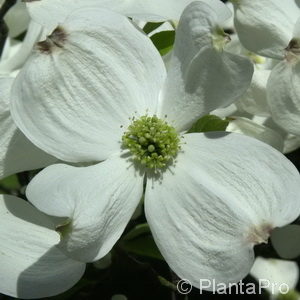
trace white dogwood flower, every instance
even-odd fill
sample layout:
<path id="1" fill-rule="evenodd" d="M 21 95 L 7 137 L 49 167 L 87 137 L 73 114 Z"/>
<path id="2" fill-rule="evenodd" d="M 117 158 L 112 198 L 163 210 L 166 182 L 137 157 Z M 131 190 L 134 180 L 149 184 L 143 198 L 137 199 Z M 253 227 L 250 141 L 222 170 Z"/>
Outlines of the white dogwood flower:
<path id="1" fill-rule="evenodd" d="M 234 19 L 234 24 L 240 40 L 245 48 L 261 55 L 277 59 L 283 59 L 285 55 L 284 49 L 285 49 L 292 38 L 295 26 L 300 16 L 300 9 L 297 0 L 287 0 L 283 1 L 279 0 L 229 0 L 233 3 L 235 12 Z"/>
<path id="2" fill-rule="evenodd" d="M 300 77 L 299 52 L 300 44 L 300 33 L 299 29 L 300 19 L 300 9 L 298 0 L 288 0 L 284 1 L 278 0 L 230 0 L 234 4 L 235 12 L 235 26 L 241 42 L 246 48 L 259 54 L 269 57 L 282 60 L 273 68 L 267 83 L 267 97 L 268 103 L 272 117 L 277 124 L 288 132 L 295 135 L 300 136 L 300 99 L 299 95 Z"/>
<path id="3" fill-rule="evenodd" d="M 55 295 L 61 293 L 70 288 L 80 279 L 84 272 L 85 268 L 85 263 L 79 262 L 65 256 L 56 246 L 60 239 L 59 235 L 55 230 L 55 222 L 50 218 L 39 211 L 27 202 L 17 197 L 5 195 L 0 195 L 0 236 L 1 240 L 0 253 L 0 292 L 4 294 L 23 299 L 41 298 Z"/>
<path id="4" fill-rule="evenodd" d="M 250 84 L 253 71 L 252 65 L 246 58 L 226 52 L 222 48 L 229 39 L 218 26 L 231 15 L 223 4 L 216 0 L 208 3 L 196 2 L 187 7 L 179 22 L 171 61 L 167 74 L 161 57 L 148 38 L 136 29 L 127 18 L 109 11 L 97 9 L 76 11 L 44 41 L 38 44 L 35 52 L 17 77 L 12 94 L 12 114 L 18 126 L 31 141 L 47 152 L 61 159 L 72 162 L 100 162 L 88 167 L 78 168 L 62 164 L 50 166 L 37 175 L 28 186 L 27 196 L 36 207 L 49 215 L 69 218 L 69 222 L 61 224 L 58 229 L 63 237 L 58 247 L 67 255 L 83 262 L 96 260 L 107 254 L 121 235 L 142 196 L 145 183 L 145 213 L 155 240 L 163 256 L 178 276 L 189 279 L 195 286 L 199 286 L 199 278 L 205 278 L 227 283 L 238 281 L 249 272 L 254 260 L 253 245 L 267 241 L 271 229 L 288 224 L 299 215 L 299 174 L 292 164 L 280 153 L 268 145 L 242 135 L 225 133 L 185 134 L 193 122 L 201 116 L 218 107 L 227 106 L 242 95 Z"/>

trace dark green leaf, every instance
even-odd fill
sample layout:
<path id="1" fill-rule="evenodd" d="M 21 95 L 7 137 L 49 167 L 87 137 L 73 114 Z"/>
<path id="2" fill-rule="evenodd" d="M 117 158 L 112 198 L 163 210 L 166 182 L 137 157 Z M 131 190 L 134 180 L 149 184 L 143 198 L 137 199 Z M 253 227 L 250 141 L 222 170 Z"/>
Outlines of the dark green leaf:
<path id="1" fill-rule="evenodd" d="M 172 49 L 175 39 L 175 31 L 163 31 L 158 33 L 157 33 L 152 36 L 151 35 L 151 39 L 154 44 L 159 51 L 161 55 L 165 55 L 166 54 Z"/>
<path id="2" fill-rule="evenodd" d="M 16 175 L 11 175 L 13 176 L 10 176 L 0 181 L 2 185 L 6 187 L 6 188 L 15 189 L 19 189 L 20 187 L 18 180 Z"/>
<path id="3" fill-rule="evenodd" d="M 155 23 L 149 22 L 143 27 L 143 31 L 147 34 L 151 33 L 153 31 L 163 24 L 163 22 Z"/>
<path id="4" fill-rule="evenodd" d="M 158 249 L 151 234 L 150 229 L 147 223 L 138 225 L 132 230 L 123 237 L 121 241 L 120 245 L 122 249 L 128 252 L 139 255 L 153 258 L 163 260 L 163 258 Z"/>
<path id="5" fill-rule="evenodd" d="M 125 240 L 131 240 L 141 235 L 146 234 L 151 234 L 151 232 L 148 224 L 146 223 L 142 223 L 144 224 L 140 224 L 135 227 L 128 233 L 122 238 Z"/>
<path id="6" fill-rule="evenodd" d="M 188 133 L 199 132 L 221 131 L 225 131 L 229 123 L 229 121 L 228 120 L 224 120 L 214 115 L 208 115 L 204 116 L 194 123 L 193 125 L 188 132 Z"/>

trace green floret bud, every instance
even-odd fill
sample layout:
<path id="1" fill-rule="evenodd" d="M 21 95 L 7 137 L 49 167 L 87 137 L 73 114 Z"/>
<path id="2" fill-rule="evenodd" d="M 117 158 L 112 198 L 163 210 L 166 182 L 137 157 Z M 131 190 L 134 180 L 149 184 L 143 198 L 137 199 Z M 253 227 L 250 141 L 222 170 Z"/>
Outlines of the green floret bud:
<path id="1" fill-rule="evenodd" d="M 123 147 L 128 149 L 132 155 L 134 160 L 139 162 L 146 167 L 152 169 L 159 169 L 163 168 L 176 157 L 178 152 L 180 149 L 180 138 L 174 127 L 170 126 L 166 121 L 158 118 L 155 115 L 151 117 L 146 115 L 134 120 L 122 137 L 122 143 Z"/>

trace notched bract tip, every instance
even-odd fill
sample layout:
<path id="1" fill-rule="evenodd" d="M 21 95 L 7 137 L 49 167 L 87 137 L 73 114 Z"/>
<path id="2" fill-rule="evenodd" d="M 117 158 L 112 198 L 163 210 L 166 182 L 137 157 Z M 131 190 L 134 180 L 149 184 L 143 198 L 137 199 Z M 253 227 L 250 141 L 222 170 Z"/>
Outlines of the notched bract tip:
<path id="1" fill-rule="evenodd" d="M 37 48 L 40 52 L 50 54 L 56 48 L 63 48 L 68 36 L 65 30 L 60 26 L 58 26 L 45 40 L 37 43 Z"/>
<path id="2" fill-rule="evenodd" d="M 287 61 L 294 61 L 296 59 L 297 62 L 299 60 L 300 52 L 300 39 L 298 38 L 293 38 L 289 43 L 288 48 L 287 46 L 284 50 L 286 51 L 286 57 Z"/>
<path id="3" fill-rule="evenodd" d="M 262 225 L 252 227 L 248 235 L 247 240 L 255 245 L 263 243 L 267 244 L 270 236 L 271 231 L 274 229 L 272 225 L 270 224 L 264 223 L 266 224 L 260 224 Z"/>
<path id="4" fill-rule="evenodd" d="M 55 231 L 59 233 L 61 239 L 62 239 L 68 235 L 72 230 L 72 220 L 70 218 L 66 218 L 62 223 L 56 226 Z"/>

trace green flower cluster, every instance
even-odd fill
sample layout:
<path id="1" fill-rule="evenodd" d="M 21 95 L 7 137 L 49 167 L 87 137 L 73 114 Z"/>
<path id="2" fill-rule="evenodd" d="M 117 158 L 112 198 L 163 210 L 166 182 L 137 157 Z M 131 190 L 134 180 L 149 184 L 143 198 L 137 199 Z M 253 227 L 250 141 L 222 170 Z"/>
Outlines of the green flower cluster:
<path id="1" fill-rule="evenodd" d="M 154 116 L 151 117 L 146 115 L 136 120 L 133 118 L 132 123 L 124 134 L 122 138 L 123 147 L 129 149 L 135 160 L 150 169 L 160 169 L 166 167 L 167 163 L 173 160 L 176 156 L 181 147 L 180 146 L 180 138 L 174 127 L 170 126 L 167 122 Z"/>

